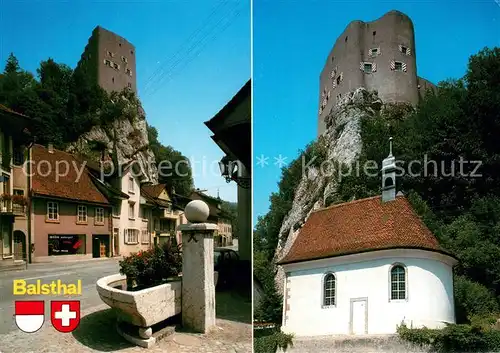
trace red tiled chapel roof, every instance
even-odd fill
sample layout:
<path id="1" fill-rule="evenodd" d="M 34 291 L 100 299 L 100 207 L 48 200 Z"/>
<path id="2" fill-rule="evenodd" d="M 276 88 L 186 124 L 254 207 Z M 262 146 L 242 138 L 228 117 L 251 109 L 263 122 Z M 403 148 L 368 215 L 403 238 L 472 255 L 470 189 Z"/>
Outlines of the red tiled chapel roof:
<path id="1" fill-rule="evenodd" d="M 385 249 L 404 248 L 420 249 L 444 253 L 450 256 L 440 245 L 438 241 L 412 208 L 408 200 L 403 196 L 397 196 L 395 200 L 383 203 L 380 196 L 376 196 L 332 206 L 312 213 L 300 231 L 290 250 L 279 263 L 282 264 L 291 263 Z"/>

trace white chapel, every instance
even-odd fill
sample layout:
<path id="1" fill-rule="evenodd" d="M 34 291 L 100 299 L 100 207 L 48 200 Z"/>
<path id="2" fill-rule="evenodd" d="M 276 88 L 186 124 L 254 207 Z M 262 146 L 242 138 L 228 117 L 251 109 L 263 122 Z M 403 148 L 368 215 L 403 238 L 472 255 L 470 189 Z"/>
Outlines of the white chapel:
<path id="1" fill-rule="evenodd" d="M 283 331 L 298 336 L 388 334 L 396 333 L 397 326 L 404 322 L 408 327 L 442 328 L 447 323 L 455 323 L 453 288 L 453 266 L 457 264 L 457 259 L 440 246 L 437 239 L 424 224 L 404 196 L 396 195 L 396 166 L 392 150 L 382 164 L 382 195 L 336 205 L 313 212 L 303 226 L 290 250 L 279 262 L 286 274 L 284 289 Z"/>

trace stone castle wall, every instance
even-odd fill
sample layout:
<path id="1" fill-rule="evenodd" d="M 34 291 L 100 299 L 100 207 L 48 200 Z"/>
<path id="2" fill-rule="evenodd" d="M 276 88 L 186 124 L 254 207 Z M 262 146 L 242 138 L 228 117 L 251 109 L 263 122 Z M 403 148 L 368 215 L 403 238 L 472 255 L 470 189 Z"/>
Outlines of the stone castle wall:
<path id="1" fill-rule="evenodd" d="M 398 102 L 406 102 L 416 105 L 421 97 L 420 89 L 434 88 L 430 82 L 417 76 L 415 39 L 413 23 L 409 17 L 398 11 L 390 11 L 379 19 L 371 22 L 355 21 L 351 22 L 337 40 L 328 56 L 320 77 L 318 136 L 325 132 L 326 127 L 324 119 L 341 99 L 346 94 L 355 90 L 360 87 L 378 91 L 378 95 L 385 103 Z M 371 64 L 371 72 L 365 71 L 364 63 Z M 425 87 L 420 88 L 421 82 Z"/>

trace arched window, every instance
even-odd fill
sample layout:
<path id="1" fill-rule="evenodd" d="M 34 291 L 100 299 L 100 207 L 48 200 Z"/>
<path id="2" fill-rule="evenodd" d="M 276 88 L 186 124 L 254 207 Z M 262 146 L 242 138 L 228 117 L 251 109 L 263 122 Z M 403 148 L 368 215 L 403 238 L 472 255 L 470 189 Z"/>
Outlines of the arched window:
<path id="1" fill-rule="evenodd" d="M 390 289 L 391 297 L 390 295 L 391 300 L 402 300 L 406 299 L 406 269 L 402 264 L 397 264 L 392 267 L 390 271 L 390 285 L 391 285 Z"/>
<path id="2" fill-rule="evenodd" d="M 335 274 L 329 273 L 325 275 L 324 280 L 323 306 L 333 306 L 336 304 L 336 300 L 335 296 L 336 292 L 336 279 L 334 275 Z"/>

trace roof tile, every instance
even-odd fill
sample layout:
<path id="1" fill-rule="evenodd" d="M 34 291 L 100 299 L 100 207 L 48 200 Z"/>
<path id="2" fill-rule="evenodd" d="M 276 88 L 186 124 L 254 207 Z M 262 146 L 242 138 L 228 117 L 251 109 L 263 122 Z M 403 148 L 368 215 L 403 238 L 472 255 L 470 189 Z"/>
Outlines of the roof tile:
<path id="1" fill-rule="evenodd" d="M 32 184 L 34 195 L 54 197 L 93 203 L 106 204 L 110 203 L 105 197 L 97 188 L 91 179 L 86 168 L 79 177 L 83 164 L 72 155 L 68 153 L 54 149 L 53 153 L 49 153 L 48 149 L 40 145 L 34 145 L 32 150 L 33 168 L 33 175 Z M 55 172 L 59 167 L 59 175 Z M 69 167 L 66 173 L 66 166 Z"/>
<path id="2" fill-rule="evenodd" d="M 380 196 L 376 196 L 332 206 L 313 212 L 303 226 L 290 250 L 280 262 L 281 264 L 304 261 L 370 251 L 394 248 L 416 248 L 447 253 L 439 244 L 437 239 L 425 225 L 412 208 L 408 200 L 403 196 L 398 196 L 394 201 L 382 202 Z"/>

